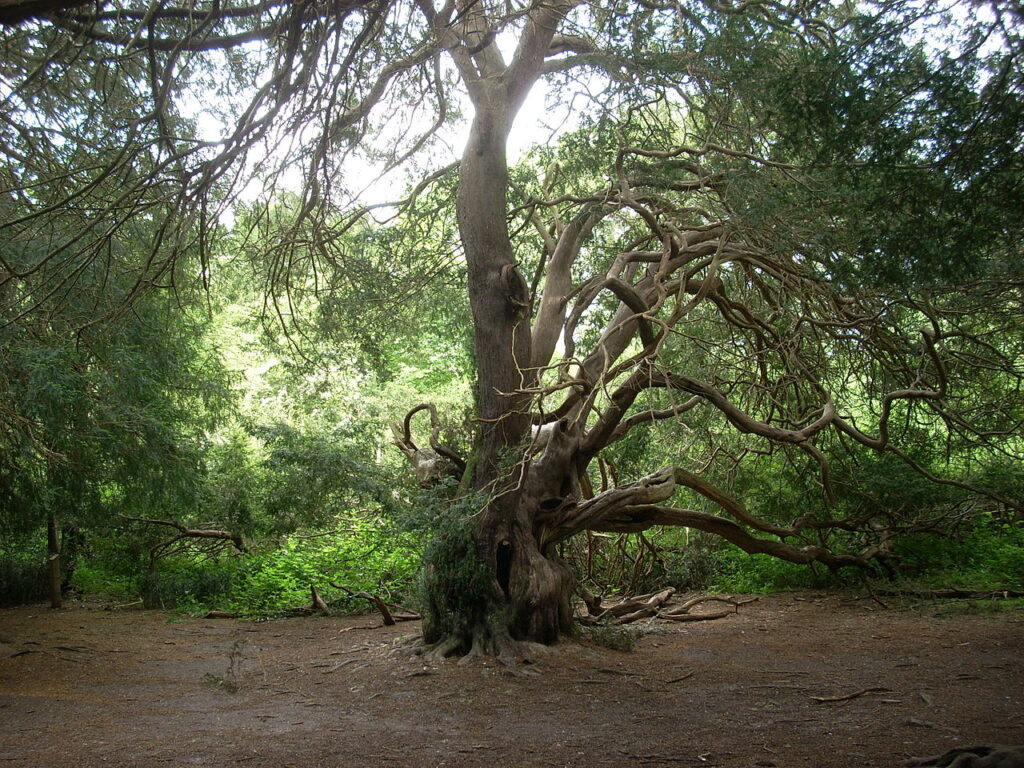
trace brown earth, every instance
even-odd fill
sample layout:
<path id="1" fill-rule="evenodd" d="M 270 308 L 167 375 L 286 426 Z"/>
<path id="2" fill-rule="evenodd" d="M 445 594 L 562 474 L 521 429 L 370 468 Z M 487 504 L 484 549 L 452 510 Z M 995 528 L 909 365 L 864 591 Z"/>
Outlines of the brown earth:
<path id="1" fill-rule="evenodd" d="M 589 642 L 567 642 L 540 656 L 534 665 L 510 671 L 490 661 L 427 663 L 395 648 L 401 638 L 417 631 L 412 623 L 384 629 L 374 617 L 276 619 L 262 622 L 186 618 L 158 611 L 108 610 L 86 604 L 55 612 L 39 606 L 0 610 L 0 765 L 35 767 L 147 766 L 337 767 L 388 766 L 707 766 L 849 767 L 897 766 L 909 757 L 980 742 L 1024 743 L 1024 612 L 974 613 L 960 604 L 883 606 L 855 595 L 802 593 L 764 597 L 723 620 L 693 624 L 648 624 L 632 653 L 614 651 Z M 844 701 L 815 701 L 865 692 Z"/>

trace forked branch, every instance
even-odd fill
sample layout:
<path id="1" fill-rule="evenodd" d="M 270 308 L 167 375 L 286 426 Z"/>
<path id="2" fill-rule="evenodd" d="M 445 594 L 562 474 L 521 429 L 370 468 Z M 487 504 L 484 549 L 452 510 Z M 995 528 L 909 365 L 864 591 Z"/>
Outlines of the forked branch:
<path id="1" fill-rule="evenodd" d="M 433 484 L 447 476 L 461 478 L 466 469 L 466 462 L 454 451 L 441 444 L 439 440 L 441 425 L 435 405 L 429 403 L 422 403 L 410 409 L 401 423 L 393 422 L 391 426 L 395 445 L 405 454 L 412 464 L 421 484 L 425 487 Z M 412 438 L 412 419 L 418 412 L 427 411 L 430 417 L 431 429 L 429 440 L 429 447 L 419 447 Z"/>

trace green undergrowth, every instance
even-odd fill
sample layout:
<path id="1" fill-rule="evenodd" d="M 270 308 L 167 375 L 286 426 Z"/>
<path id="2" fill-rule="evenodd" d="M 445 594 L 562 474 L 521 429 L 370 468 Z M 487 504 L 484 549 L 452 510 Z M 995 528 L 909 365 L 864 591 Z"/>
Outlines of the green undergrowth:
<path id="1" fill-rule="evenodd" d="M 371 592 L 400 603 L 411 598 L 418 562 L 413 545 L 402 537 L 383 536 L 380 531 L 356 531 L 352 529 L 337 533 L 288 537 L 277 546 L 266 544 L 254 551 L 211 558 L 181 554 L 131 568 L 122 566 L 106 557 L 77 568 L 72 586 L 86 594 L 116 596 L 135 595 L 141 598 L 145 607 L 190 612 L 217 609 L 255 616 L 278 615 L 311 603 L 311 586 L 338 612 L 363 612 L 369 603 L 330 585 L 337 584 L 356 592 Z"/>
<path id="2" fill-rule="evenodd" d="M 459 631 L 458 622 L 482 620 L 478 610 L 488 602 L 489 577 L 474 555 L 468 520 L 479 505 L 467 500 L 461 505 L 424 504 L 417 507 L 421 518 L 398 527 L 376 520 L 346 521 L 346 528 L 326 533 L 311 533 L 258 543 L 248 553 L 224 553 L 212 559 L 180 554 L 149 564 L 147 546 L 129 550 L 110 539 L 91 542 L 88 553 L 78 557 L 68 585 L 80 594 L 121 601 L 141 598 L 146 607 L 193 612 L 218 609 L 254 616 L 279 615 L 311 603 L 311 586 L 338 612 L 366 612 L 370 604 L 329 585 L 333 582 L 355 591 L 370 592 L 404 605 L 422 607 L 439 633 Z M 1017 522 L 990 518 L 947 535 L 917 534 L 896 541 L 894 570 L 874 569 L 867 574 L 850 568 L 836 574 L 821 566 L 802 566 L 765 555 L 752 556 L 712 537 L 669 535 L 655 542 L 660 554 L 641 575 L 632 564 L 641 548 L 609 539 L 590 561 L 605 565 L 596 579 L 583 579 L 584 550 L 566 552 L 583 584 L 605 596 L 642 593 L 674 585 L 678 590 L 720 593 L 765 593 L 795 589 L 861 589 L 866 576 L 873 589 L 913 593 L 945 588 L 1024 591 L 1024 530 Z M 0 550 L 0 601 L 10 605 L 46 599 L 45 552 L 36 540 L 33 547 L 12 545 Z M 955 601 L 942 609 L 946 615 L 1021 609 L 1021 601 L 1008 600 Z"/>
<path id="3" fill-rule="evenodd" d="M 1024 591 L 1024 528 L 1019 523 L 989 518 L 949 534 L 914 534 L 897 540 L 894 547 L 894 571 L 887 571 L 879 566 L 866 573 L 847 568 L 836 573 L 818 564 L 808 566 L 791 563 L 766 555 L 748 555 L 737 548 L 726 545 L 702 553 L 703 571 L 707 574 L 705 588 L 713 592 L 765 593 L 795 589 L 828 589 L 857 588 L 865 577 L 885 588 L 913 591 L 953 588 L 976 590 Z"/>
<path id="4" fill-rule="evenodd" d="M 38 547 L 33 549 L 0 551 L 0 607 L 16 605 L 43 600 L 47 596 L 48 573 L 44 551 Z"/>
<path id="5" fill-rule="evenodd" d="M 906 537 L 897 542 L 895 550 L 909 582 L 919 589 L 949 587 L 982 590 L 1024 590 L 1024 528 L 1019 523 L 988 520 L 962 531 L 954 537 L 922 534 Z"/>
<path id="6" fill-rule="evenodd" d="M 478 556 L 472 534 L 471 514 L 481 501 L 470 495 L 460 502 L 439 508 L 432 532 L 423 551 L 417 590 L 417 601 L 424 613 L 424 636 L 429 643 L 448 636 L 467 636 L 474 626 L 484 624 L 491 593 L 491 574 Z"/>
<path id="7" fill-rule="evenodd" d="M 836 588 L 844 585 L 836 574 L 817 564 L 808 566 L 785 561 L 766 555 L 751 555 L 734 548 L 719 552 L 717 572 L 710 582 L 708 588 L 712 593 L 746 593 L 763 594 L 787 590 Z"/>

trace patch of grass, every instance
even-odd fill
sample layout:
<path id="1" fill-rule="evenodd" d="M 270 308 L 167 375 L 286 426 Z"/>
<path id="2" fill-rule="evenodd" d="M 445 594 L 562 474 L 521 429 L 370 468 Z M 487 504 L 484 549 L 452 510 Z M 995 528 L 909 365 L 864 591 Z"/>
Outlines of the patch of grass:
<path id="1" fill-rule="evenodd" d="M 238 685 L 228 679 L 216 676 L 210 673 L 206 673 L 203 677 L 203 681 L 214 685 L 227 693 L 233 694 L 238 692 Z"/>

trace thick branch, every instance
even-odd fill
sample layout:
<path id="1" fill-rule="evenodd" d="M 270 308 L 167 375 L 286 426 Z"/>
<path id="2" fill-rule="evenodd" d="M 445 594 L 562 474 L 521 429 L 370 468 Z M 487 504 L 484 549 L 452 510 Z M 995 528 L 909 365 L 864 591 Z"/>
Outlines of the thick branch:
<path id="1" fill-rule="evenodd" d="M 565 311 L 572 287 L 571 268 L 579 253 L 581 244 L 603 214 L 597 209 L 580 213 L 562 231 L 548 260 L 542 297 L 532 329 L 532 367 L 538 369 L 550 364 L 565 317 Z"/>
<path id="2" fill-rule="evenodd" d="M 193 529 L 175 521 L 152 519 L 148 519 L 119 515 L 125 520 L 169 527 L 178 530 L 180 535 L 173 538 L 154 547 L 154 551 L 182 538 L 225 540 L 232 543 L 239 552 L 245 552 L 246 548 L 243 539 L 240 535 L 227 531 L 214 529 Z"/>
<path id="3" fill-rule="evenodd" d="M 448 475 L 460 478 L 466 469 L 466 462 L 456 453 L 439 442 L 441 426 L 435 405 L 428 403 L 422 403 L 409 410 L 402 423 L 392 423 L 391 427 L 395 445 L 405 454 L 412 464 L 422 486 L 430 485 Z M 418 412 L 427 411 L 430 417 L 431 429 L 429 440 L 430 448 L 422 448 L 416 444 L 412 437 L 411 428 L 412 419 Z"/>
<path id="4" fill-rule="evenodd" d="M 64 12 L 87 5 L 93 5 L 96 0 L 4 0 L 0 5 L 0 24 L 13 26 L 35 18 L 42 17 L 53 13 Z"/>
<path id="5" fill-rule="evenodd" d="M 731 402 L 720 389 L 691 377 L 674 374 L 658 374 L 652 377 L 652 386 L 663 386 L 681 390 L 704 398 L 722 412 L 728 421 L 742 433 L 755 434 L 777 442 L 799 444 L 807 441 L 836 421 L 835 408 L 831 401 L 825 403 L 820 418 L 799 430 L 795 430 L 778 427 L 754 418 Z"/>
<path id="6" fill-rule="evenodd" d="M 592 530 L 611 532 L 639 532 L 655 525 L 666 525 L 686 527 L 718 535 L 751 554 L 768 554 L 786 561 L 801 564 L 820 562 L 831 568 L 851 566 L 864 568 L 868 567 L 870 558 L 877 552 L 873 549 L 859 555 L 832 552 L 824 547 L 812 545 L 800 548 L 781 542 L 754 537 L 735 522 L 716 516 L 695 511 L 663 506 L 646 505 L 622 510 L 617 517 L 605 520 Z"/>

